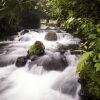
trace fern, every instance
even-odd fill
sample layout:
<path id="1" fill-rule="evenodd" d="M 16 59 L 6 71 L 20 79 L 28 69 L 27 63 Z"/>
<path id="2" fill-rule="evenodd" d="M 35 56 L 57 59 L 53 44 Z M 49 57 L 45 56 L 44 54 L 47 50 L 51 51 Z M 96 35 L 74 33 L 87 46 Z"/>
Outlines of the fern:
<path id="1" fill-rule="evenodd" d="M 84 67 L 85 67 L 86 63 L 90 56 L 93 56 L 93 51 L 89 51 L 91 52 L 85 52 L 82 56 L 79 63 L 78 62 L 77 68 L 77 72 L 81 72 Z"/>

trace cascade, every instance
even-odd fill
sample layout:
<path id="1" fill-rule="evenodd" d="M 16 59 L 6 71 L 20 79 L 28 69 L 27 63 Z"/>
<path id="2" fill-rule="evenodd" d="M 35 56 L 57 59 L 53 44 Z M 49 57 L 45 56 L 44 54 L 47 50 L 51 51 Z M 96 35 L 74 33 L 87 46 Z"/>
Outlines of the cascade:
<path id="1" fill-rule="evenodd" d="M 52 30 L 55 31 L 57 36 L 57 40 L 55 41 L 49 41 L 45 39 L 45 35 L 47 34 L 48 30 L 44 29 L 40 29 L 36 31 L 32 30 L 27 31 L 25 34 L 21 34 L 22 31 L 17 33 L 19 34 L 13 38 L 15 39 L 11 40 L 3 41 L 0 42 L 0 100 L 80 100 L 79 93 L 81 87 L 79 83 L 78 82 L 79 77 L 76 72 L 76 67 L 80 57 L 80 55 L 72 54 L 71 53 L 69 48 L 71 44 L 71 48 L 76 45 L 79 45 L 80 40 L 78 38 L 74 38 L 72 35 L 61 30 L 61 33 L 57 33 L 57 30 Z M 41 41 L 44 45 L 46 54 L 44 56 L 40 57 L 33 63 L 29 60 L 27 61 L 26 65 L 20 68 L 16 67 L 15 64 L 18 57 L 27 55 L 27 52 L 30 46 L 37 40 Z M 63 57 L 66 60 L 67 64 L 65 64 L 62 60 Z M 62 53 L 61 51 L 63 51 L 63 55 Z"/>

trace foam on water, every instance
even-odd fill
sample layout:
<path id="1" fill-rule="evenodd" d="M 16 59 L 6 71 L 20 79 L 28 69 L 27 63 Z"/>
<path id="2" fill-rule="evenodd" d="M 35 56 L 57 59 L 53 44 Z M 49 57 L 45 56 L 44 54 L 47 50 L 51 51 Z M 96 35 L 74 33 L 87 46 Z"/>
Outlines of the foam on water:
<path id="1" fill-rule="evenodd" d="M 0 95 L 0 100 L 79 100 L 77 92 L 78 90 L 77 86 L 79 86 L 79 84 L 77 82 L 78 77 L 75 73 L 75 68 L 71 67 L 66 68 L 63 72 L 51 71 L 42 75 L 34 74 L 29 72 L 26 68 L 21 68 L 14 70 L 6 80 L 5 83 L 1 84 L 0 87 L 4 86 L 4 84 L 6 88 L 6 86 L 10 87 L 2 93 Z M 74 97 L 73 95 L 71 91 L 72 91 L 71 89 L 76 86 L 76 89 L 74 91 Z M 5 73 L 8 72 L 8 70 L 6 70 Z M 64 94 L 63 92 L 66 90 L 66 91 Z"/>
<path id="2" fill-rule="evenodd" d="M 15 38 L 13 42 L 9 42 L 9 45 L 7 41 L 5 42 L 6 46 L 2 46 L 4 47 L 0 50 L 3 50 L 0 56 L 0 65 L 1 67 L 4 63 L 5 68 L 0 68 L 0 100 L 80 100 L 78 93 L 80 89 L 80 86 L 78 82 L 77 82 L 79 77 L 78 76 L 76 73 L 76 64 L 78 60 L 79 57 L 70 54 L 70 52 L 66 54 L 65 55 L 68 62 L 69 66 L 65 66 L 67 67 L 62 71 L 56 71 L 50 70 L 52 71 L 47 71 L 42 67 L 44 66 L 39 66 L 36 64 L 35 63 L 31 69 L 29 67 L 29 60 L 27 63 L 23 68 L 17 68 L 14 64 L 18 56 L 20 56 L 27 55 L 27 51 L 30 46 L 37 40 L 42 41 L 45 46 L 46 50 L 46 52 L 48 52 L 52 54 L 58 50 L 59 45 L 63 45 L 66 46 L 70 44 L 76 43 L 77 44 L 79 43 L 79 39 L 76 39 L 68 33 L 57 33 L 58 40 L 56 41 L 48 41 L 44 38 L 47 33 L 47 31 L 45 31 L 35 32 L 31 30 L 27 33 L 22 35 L 21 34 L 19 31 L 19 35 Z M 56 58 L 58 59 L 59 58 L 58 54 L 55 56 L 55 60 Z M 1 45 L 2 43 L 3 45 L 4 41 L 0 43 Z M 41 60 L 45 60 L 43 57 Z M 47 61 L 49 60 L 48 58 Z"/>

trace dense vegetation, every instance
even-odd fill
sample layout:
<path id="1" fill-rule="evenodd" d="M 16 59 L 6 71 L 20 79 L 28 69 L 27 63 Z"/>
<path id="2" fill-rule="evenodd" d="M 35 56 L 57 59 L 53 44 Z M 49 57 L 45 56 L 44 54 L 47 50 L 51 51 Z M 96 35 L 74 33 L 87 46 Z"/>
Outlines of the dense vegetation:
<path id="1" fill-rule="evenodd" d="M 39 21 L 35 22 L 37 20 L 39 20 L 37 14 L 36 15 L 37 11 L 35 8 L 35 7 L 37 3 L 37 2 L 30 0 L 0 0 L 0 37 L 2 37 L 2 36 L 11 34 L 15 33 L 19 30 L 25 28 L 35 28 L 35 24 L 38 25 L 37 23 L 39 23 Z"/>

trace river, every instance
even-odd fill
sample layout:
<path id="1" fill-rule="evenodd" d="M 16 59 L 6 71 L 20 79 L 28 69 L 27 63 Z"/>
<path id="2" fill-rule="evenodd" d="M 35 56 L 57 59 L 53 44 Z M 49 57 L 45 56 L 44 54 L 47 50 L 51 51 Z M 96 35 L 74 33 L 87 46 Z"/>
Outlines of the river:
<path id="1" fill-rule="evenodd" d="M 0 44 L 0 100 L 80 100 L 79 93 L 81 87 L 79 83 L 78 82 L 79 77 L 77 73 L 76 72 L 76 67 L 78 62 L 80 58 L 80 55 L 72 54 L 71 55 L 70 49 L 69 49 L 67 47 L 70 45 L 74 45 L 79 44 L 80 40 L 77 38 L 75 38 L 70 34 L 62 30 L 59 30 L 60 32 L 55 27 L 51 27 L 51 29 L 46 29 L 30 30 L 24 34 L 21 34 L 24 32 L 18 32 L 18 35 L 14 36 L 12 40 L 1 41 Z M 15 66 L 16 60 L 18 57 L 27 55 L 27 51 L 32 44 L 37 40 L 42 42 L 44 45 L 46 54 L 50 56 L 50 59 L 48 56 L 47 58 L 43 57 L 41 59 L 37 60 L 37 64 L 33 64 L 30 68 L 30 60 L 28 60 L 25 66 L 20 68 L 19 68 Z M 63 49 L 63 48 L 67 48 L 65 51 L 63 55 L 66 59 L 67 64 L 61 71 L 59 67 L 62 62 L 60 64 L 59 59 L 61 55 L 59 48 Z M 57 40 L 55 41 L 49 41 L 45 39 L 45 36 L 49 30 L 51 30 L 55 31 L 57 36 Z M 47 62 L 50 61 L 52 64 L 48 64 L 50 68 L 45 69 L 40 63 Z M 55 67 L 59 68 L 56 71 Z"/>

